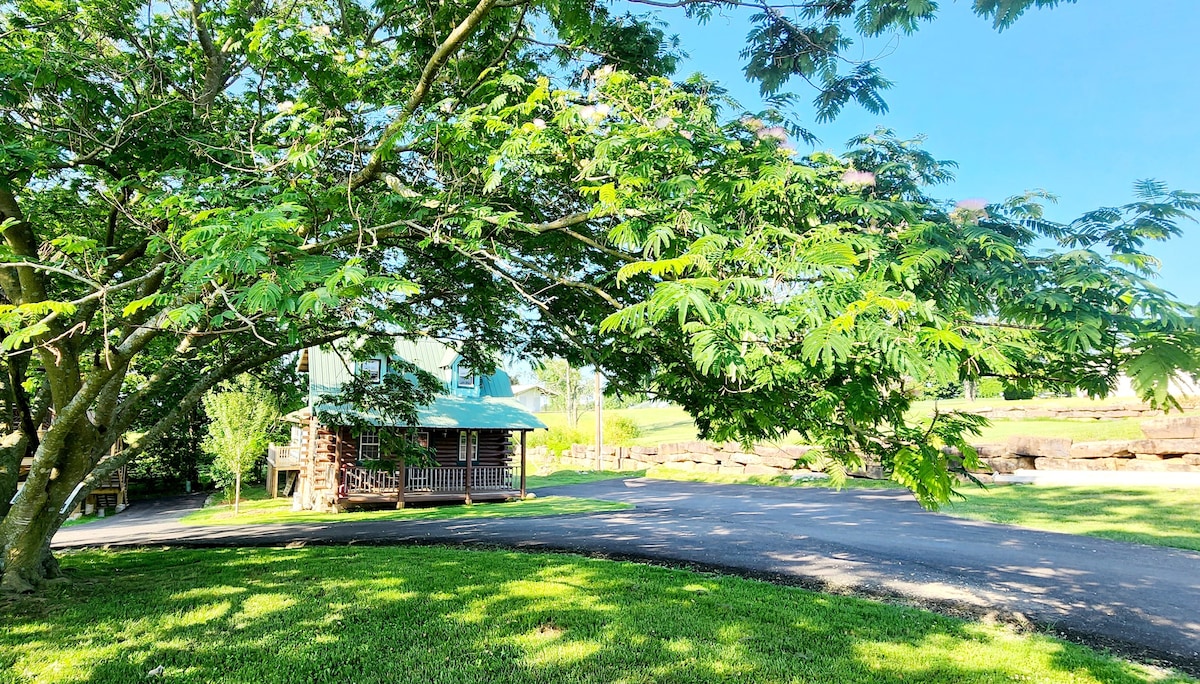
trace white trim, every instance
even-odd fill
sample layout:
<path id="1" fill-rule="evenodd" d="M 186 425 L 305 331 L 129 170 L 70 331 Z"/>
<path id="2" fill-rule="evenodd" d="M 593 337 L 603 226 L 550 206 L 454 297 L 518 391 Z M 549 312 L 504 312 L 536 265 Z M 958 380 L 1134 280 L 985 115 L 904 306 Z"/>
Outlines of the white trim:
<path id="1" fill-rule="evenodd" d="M 378 460 L 381 456 L 379 434 L 372 432 L 363 432 L 359 437 L 356 457 L 358 461 L 367 460 Z M 369 457 L 367 455 L 367 448 L 374 448 L 374 455 Z"/>

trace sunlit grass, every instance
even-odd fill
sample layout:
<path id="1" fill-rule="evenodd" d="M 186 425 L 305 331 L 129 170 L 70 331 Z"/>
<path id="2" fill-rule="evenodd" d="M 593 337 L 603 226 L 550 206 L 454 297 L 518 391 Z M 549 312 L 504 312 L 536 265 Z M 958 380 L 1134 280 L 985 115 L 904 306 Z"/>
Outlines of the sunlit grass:
<path id="1" fill-rule="evenodd" d="M 646 474 L 646 470 L 630 471 L 584 471 L 567 469 L 540 476 L 528 476 L 527 481 L 527 488 L 532 489 L 565 485 L 580 484 L 615 479 L 641 477 Z"/>
<path id="2" fill-rule="evenodd" d="M 93 551 L 65 554 L 62 564 L 74 583 L 0 608 L 0 682 L 136 682 L 161 665 L 163 682 L 620 682 L 625 684 L 726 682 L 987 683 L 1017 681 L 1072 684 L 1194 681 L 1180 675 L 1140 667 L 1040 635 L 1018 635 L 1006 629 L 866 600 L 820 594 L 748 580 L 571 556 L 425 547 L 312 547 L 304 549 Z"/>
<path id="3" fill-rule="evenodd" d="M 963 488 L 966 501 L 952 503 L 943 510 L 949 514 L 970 518 L 1046 530 L 1200 551 L 1200 491 L 1192 489 L 1065 487 L 1018 485 L 993 487 L 987 490 Z"/>
<path id="4" fill-rule="evenodd" d="M 562 496 L 548 496 L 517 501 L 420 507 L 409 506 L 403 509 L 363 510 L 338 513 L 325 513 L 313 511 L 292 511 L 290 498 L 242 501 L 239 514 L 234 517 L 231 505 L 216 505 L 206 507 L 183 517 L 180 522 L 191 525 L 235 525 L 356 522 L 393 520 L 398 521 L 532 517 L 618 511 L 633 508 L 628 503 Z"/>

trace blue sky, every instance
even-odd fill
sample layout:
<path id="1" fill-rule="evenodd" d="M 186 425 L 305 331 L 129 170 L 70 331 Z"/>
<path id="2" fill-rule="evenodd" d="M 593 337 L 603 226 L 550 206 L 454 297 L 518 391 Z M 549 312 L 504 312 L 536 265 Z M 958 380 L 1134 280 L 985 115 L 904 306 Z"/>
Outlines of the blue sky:
<path id="1" fill-rule="evenodd" d="M 1196 0 L 1090 0 L 1049 10 L 1031 11 L 1004 33 L 995 33 L 989 22 L 971 13 L 968 0 L 945 1 L 936 20 L 914 35 L 857 49 L 850 57 L 873 57 L 883 48 L 889 53 L 878 64 L 896 86 L 885 95 L 891 111 L 876 116 L 850 105 L 834 123 L 808 126 L 822 139 L 819 148 L 841 151 L 847 138 L 883 124 L 905 137 L 926 134 L 926 146 L 936 157 L 959 162 L 956 181 L 935 194 L 951 198 L 976 197 L 996 201 L 1028 189 L 1043 188 L 1059 196 L 1059 203 L 1048 210 L 1049 218 L 1066 221 L 1089 209 L 1130 202 L 1134 180 L 1154 177 L 1178 189 L 1200 191 L 1200 3 Z M 721 82 L 749 109 L 760 108 L 756 85 L 745 83 L 738 55 L 746 33 L 748 13 L 731 12 L 700 27 L 675 10 L 659 13 L 690 55 L 679 76 L 699 71 Z M 1184 237 L 1152 249 L 1163 261 L 1161 284 L 1188 302 L 1200 302 L 1200 224 L 1187 223 Z M 805 103 L 814 95 L 802 81 L 791 86 Z M 815 121 L 807 104 L 796 110 L 802 121 Z"/>

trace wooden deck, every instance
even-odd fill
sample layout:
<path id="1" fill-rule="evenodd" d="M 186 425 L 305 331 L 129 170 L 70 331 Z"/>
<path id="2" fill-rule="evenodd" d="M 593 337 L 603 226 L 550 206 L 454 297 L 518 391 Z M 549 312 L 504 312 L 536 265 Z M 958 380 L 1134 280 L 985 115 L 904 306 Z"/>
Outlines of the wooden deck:
<path id="1" fill-rule="evenodd" d="M 402 472 L 349 467 L 342 470 L 342 483 L 338 497 L 339 505 L 408 504 L 451 502 L 502 501 L 512 498 L 520 498 L 522 494 L 512 466 L 494 466 L 467 468 L 463 466 L 451 467 L 408 467 Z M 469 478 L 470 488 L 466 486 Z"/>
<path id="2" fill-rule="evenodd" d="M 375 505 L 395 507 L 397 501 L 397 496 L 395 492 L 389 493 L 367 493 L 350 493 L 338 499 L 338 504 L 344 506 Z M 406 505 L 412 504 L 466 502 L 466 492 L 409 492 L 405 491 L 404 500 Z M 472 491 L 470 497 L 472 502 L 489 502 L 519 499 L 521 494 L 519 490 L 489 490 L 485 491 Z"/>

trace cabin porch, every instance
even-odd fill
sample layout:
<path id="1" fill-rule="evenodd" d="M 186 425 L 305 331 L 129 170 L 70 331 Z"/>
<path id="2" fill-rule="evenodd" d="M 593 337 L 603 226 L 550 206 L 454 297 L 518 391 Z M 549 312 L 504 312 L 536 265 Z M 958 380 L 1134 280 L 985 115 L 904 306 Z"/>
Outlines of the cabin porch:
<path id="1" fill-rule="evenodd" d="M 355 466 L 343 467 L 338 496 L 339 505 L 355 505 L 388 504 L 400 506 L 410 503 L 501 501 L 512 498 L 522 498 L 523 478 L 516 467 L 504 466 L 455 466 L 409 467 L 393 470 L 373 470 Z"/>

